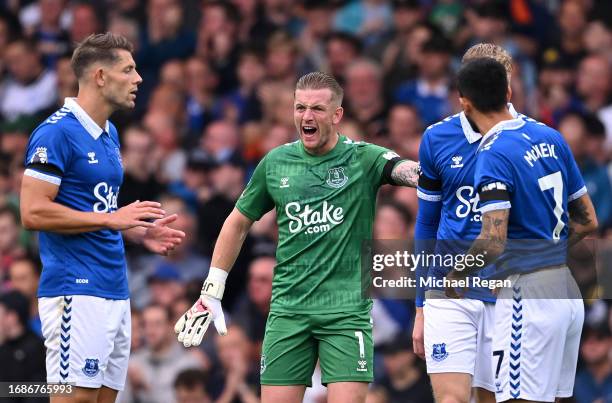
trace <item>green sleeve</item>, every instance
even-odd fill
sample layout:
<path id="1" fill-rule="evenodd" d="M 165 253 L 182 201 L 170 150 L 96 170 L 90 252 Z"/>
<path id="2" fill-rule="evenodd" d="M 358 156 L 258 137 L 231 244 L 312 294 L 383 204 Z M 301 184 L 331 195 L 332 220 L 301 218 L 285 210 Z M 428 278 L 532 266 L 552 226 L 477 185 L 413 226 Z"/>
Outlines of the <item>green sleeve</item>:
<path id="1" fill-rule="evenodd" d="M 267 189 L 266 172 L 266 165 L 267 158 L 263 158 L 257 166 L 250 180 L 245 189 L 242 193 L 236 204 L 236 208 L 243 214 L 250 219 L 254 221 L 258 220 L 266 213 L 274 207 L 274 203 Z"/>
<path id="2" fill-rule="evenodd" d="M 399 155 L 390 149 L 373 144 L 365 143 L 359 149 L 361 162 L 367 177 L 374 188 L 377 188 L 382 185 L 390 183 L 390 170 L 400 159 Z"/>

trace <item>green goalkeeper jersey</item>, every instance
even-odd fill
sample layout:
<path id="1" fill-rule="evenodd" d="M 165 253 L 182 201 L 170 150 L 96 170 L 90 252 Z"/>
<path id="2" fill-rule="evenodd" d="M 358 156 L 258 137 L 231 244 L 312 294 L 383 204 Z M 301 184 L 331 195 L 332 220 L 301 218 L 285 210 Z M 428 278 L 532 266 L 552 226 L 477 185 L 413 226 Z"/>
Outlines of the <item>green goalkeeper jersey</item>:
<path id="1" fill-rule="evenodd" d="M 363 142 L 356 142 L 340 135 L 336 146 L 325 155 L 317 156 L 307 153 L 300 141 L 286 144 L 270 151 L 257 166 L 251 179 L 235 207 L 254 222 L 271 209 L 276 208 L 278 230 L 277 263 L 274 273 L 271 312 L 322 313 L 362 311 L 371 308 L 371 301 L 362 297 L 361 270 L 361 248 L 363 241 L 371 238 L 377 192 L 381 185 L 390 181 L 390 171 L 399 158 L 397 154 L 385 148 Z"/>

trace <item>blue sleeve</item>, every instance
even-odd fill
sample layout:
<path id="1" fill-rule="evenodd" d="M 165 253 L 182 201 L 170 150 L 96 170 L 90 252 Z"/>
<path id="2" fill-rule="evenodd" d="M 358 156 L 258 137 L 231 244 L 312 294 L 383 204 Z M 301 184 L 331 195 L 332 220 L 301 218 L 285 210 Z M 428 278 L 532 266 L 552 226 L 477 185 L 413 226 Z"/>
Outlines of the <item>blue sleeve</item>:
<path id="1" fill-rule="evenodd" d="M 429 137 L 426 132 L 420 145 L 419 152 L 420 167 L 419 186 L 417 187 L 418 201 L 418 210 L 415 229 L 415 254 L 425 253 L 430 254 L 434 252 L 435 242 L 439 224 L 442 205 L 441 198 L 441 188 L 442 184 L 431 155 L 431 150 Z M 415 274 L 416 282 L 416 307 L 422 307 L 425 299 L 424 294 L 425 290 L 420 285 L 420 279 L 427 275 L 428 267 L 421 265 L 417 265 Z"/>
<path id="2" fill-rule="evenodd" d="M 489 211 L 511 208 L 510 197 L 509 195 L 513 193 L 515 183 L 512 165 L 511 161 L 501 152 L 501 142 L 497 141 L 494 147 L 485 147 L 478 151 L 475 172 L 474 184 L 479 194 L 479 211 L 484 214 Z"/>
<path id="3" fill-rule="evenodd" d="M 25 175 L 29 176 L 55 184 L 59 186 L 62 178 L 70 160 L 71 155 L 70 144 L 63 131 L 60 127 L 52 123 L 47 123 L 38 127 L 31 136 L 27 147 L 25 159 Z"/>

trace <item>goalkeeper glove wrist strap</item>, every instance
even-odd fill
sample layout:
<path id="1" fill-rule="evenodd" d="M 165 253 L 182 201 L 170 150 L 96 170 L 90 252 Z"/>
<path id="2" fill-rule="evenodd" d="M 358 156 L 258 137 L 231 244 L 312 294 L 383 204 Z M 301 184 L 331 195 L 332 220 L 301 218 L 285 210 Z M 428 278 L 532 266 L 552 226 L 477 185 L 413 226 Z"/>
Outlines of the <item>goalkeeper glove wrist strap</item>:
<path id="1" fill-rule="evenodd" d="M 203 285 L 201 292 L 202 295 L 206 295 L 220 300 L 222 297 L 224 292 L 226 279 L 228 274 L 228 272 L 218 268 L 214 267 L 210 267 L 209 273 Z"/>

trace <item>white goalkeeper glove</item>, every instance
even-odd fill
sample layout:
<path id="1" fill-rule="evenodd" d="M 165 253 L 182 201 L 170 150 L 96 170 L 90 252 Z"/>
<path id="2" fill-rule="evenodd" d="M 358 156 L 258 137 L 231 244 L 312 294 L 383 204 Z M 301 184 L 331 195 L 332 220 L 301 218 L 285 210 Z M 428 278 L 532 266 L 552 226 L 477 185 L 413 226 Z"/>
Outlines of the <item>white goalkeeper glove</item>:
<path id="1" fill-rule="evenodd" d="M 228 273 L 222 269 L 211 267 L 208 276 L 203 285 L 200 298 L 196 302 L 176 323 L 174 329 L 178 336 L 178 341 L 182 343 L 186 347 L 199 346 L 207 329 L 212 320 L 217 331 L 221 335 L 225 335 L 227 332 L 225 320 L 221 305 L 221 299 L 223 295 L 226 280 Z"/>

